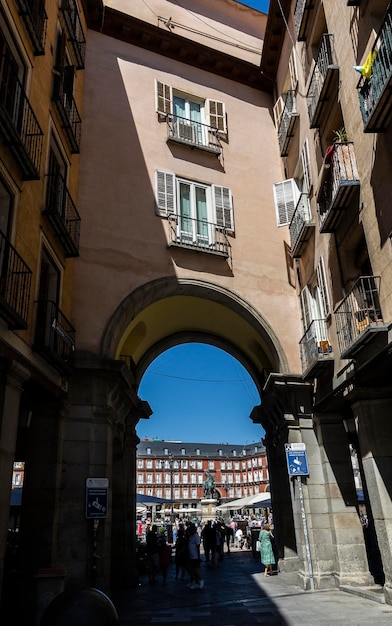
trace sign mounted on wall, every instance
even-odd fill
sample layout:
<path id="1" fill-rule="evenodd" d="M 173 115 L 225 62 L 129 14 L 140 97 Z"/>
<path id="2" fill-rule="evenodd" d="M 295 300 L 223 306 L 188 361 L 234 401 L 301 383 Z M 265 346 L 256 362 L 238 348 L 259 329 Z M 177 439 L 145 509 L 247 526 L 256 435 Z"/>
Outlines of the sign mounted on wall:
<path id="1" fill-rule="evenodd" d="M 109 482 L 107 478 L 86 478 L 86 518 L 88 519 L 107 518 L 108 500 L 108 486 Z"/>
<path id="2" fill-rule="evenodd" d="M 288 470 L 290 476 L 308 476 L 309 474 L 306 450 L 305 444 L 301 443 L 293 444 L 285 444 L 287 464 Z"/>

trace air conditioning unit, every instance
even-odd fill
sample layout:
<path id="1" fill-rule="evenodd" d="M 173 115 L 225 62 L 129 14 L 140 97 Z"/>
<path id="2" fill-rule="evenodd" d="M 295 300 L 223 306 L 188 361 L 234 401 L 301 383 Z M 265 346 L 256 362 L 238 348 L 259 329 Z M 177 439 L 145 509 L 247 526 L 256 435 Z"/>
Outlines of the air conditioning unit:
<path id="1" fill-rule="evenodd" d="M 179 122 L 177 127 L 178 131 L 178 138 L 189 142 L 194 143 L 194 137 L 195 133 L 194 132 L 194 128 L 191 124 L 182 122 Z"/>

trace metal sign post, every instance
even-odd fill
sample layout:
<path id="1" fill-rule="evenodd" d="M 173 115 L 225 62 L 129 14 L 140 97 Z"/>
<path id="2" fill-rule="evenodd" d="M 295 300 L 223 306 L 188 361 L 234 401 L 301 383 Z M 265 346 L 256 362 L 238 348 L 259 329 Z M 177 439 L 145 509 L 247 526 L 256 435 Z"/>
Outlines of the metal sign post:
<path id="1" fill-rule="evenodd" d="M 293 444 L 285 444 L 287 463 L 289 475 L 291 477 L 295 476 L 297 484 L 300 502 L 301 515 L 304 537 L 306 557 L 307 560 L 310 586 L 311 590 L 314 590 L 314 581 L 312 564 L 309 539 L 308 529 L 305 510 L 301 476 L 308 476 L 309 474 L 305 444 L 301 443 Z"/>

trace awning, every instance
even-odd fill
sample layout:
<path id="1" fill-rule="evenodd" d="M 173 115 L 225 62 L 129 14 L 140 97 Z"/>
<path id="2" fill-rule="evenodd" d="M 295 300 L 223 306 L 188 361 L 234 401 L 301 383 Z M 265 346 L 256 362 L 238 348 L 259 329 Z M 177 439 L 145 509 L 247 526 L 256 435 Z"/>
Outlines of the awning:
<path id="1" fill-rule="evenodd" d="M 264 492 L 245 497 L 225 503 L 217 507 L 217 510 L 222 511 L 235 510 L 239 510 L 245 508 L 252 508 L 267 507 L 271 506 L 271 494 L 268 492 Z"/>
<path id="2" fill-rule="evenodd" d="M 171 501 L 166 499 L 156 497 L 137 493 L 136 496 L 136 503 L 146 505 L 146 506 L 156 504 L 171 504 Z"/>

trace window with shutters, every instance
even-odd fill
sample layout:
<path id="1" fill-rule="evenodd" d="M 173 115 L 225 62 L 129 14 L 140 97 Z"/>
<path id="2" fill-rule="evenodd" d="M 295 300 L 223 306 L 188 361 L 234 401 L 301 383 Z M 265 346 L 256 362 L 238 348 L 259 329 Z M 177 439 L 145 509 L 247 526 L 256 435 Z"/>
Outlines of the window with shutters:
<path id="1" fill-rule="evenodd" d="M 297 204 L 300 195 L 300 191 L 296 182 L 295 179 L 291 178 L 274 184 L 273 187 L 274 199 L 277 223 L 278 227 L 289 225 Z"/>
<path id="2" fill-rule="evenodd" d="M 317 265 L 315 274 L 313 280 L 307 285 L 303 289 L 300 294 L 301 315 L 303 328 L 305 332 L 313 320 L 325 320 L 331 313 L 331 309 L 329 293 L 327 285 L 325 266 L 323 257 L 321 257 Z"/>
<path id="3" fill-rule="evenodd" d="M 156 201 L 157 213 L 162 217 L 167 217 L 170 223 L 169 234 L 171 244 L 195 247 L 223 255 L 228 245 L 227 234 L 234 232 L 233 206 L 231 192 L 229 188 L 216 185 L 211 185 L 193 181 L 178 177 L 169 172 L 158 170 L 156 174 Z"/>
<path id="4" fill-rule="evenodd" d="M 211 99 L 206 99 L 187 94 L 159 81 L 156 81 L 156 109 L 159 121 L 166 121 L 168 125 L 168 139 L 190 144 L 217 153 L 221 151 L 220 135 L 227 135 L 225 104 Z"/>

